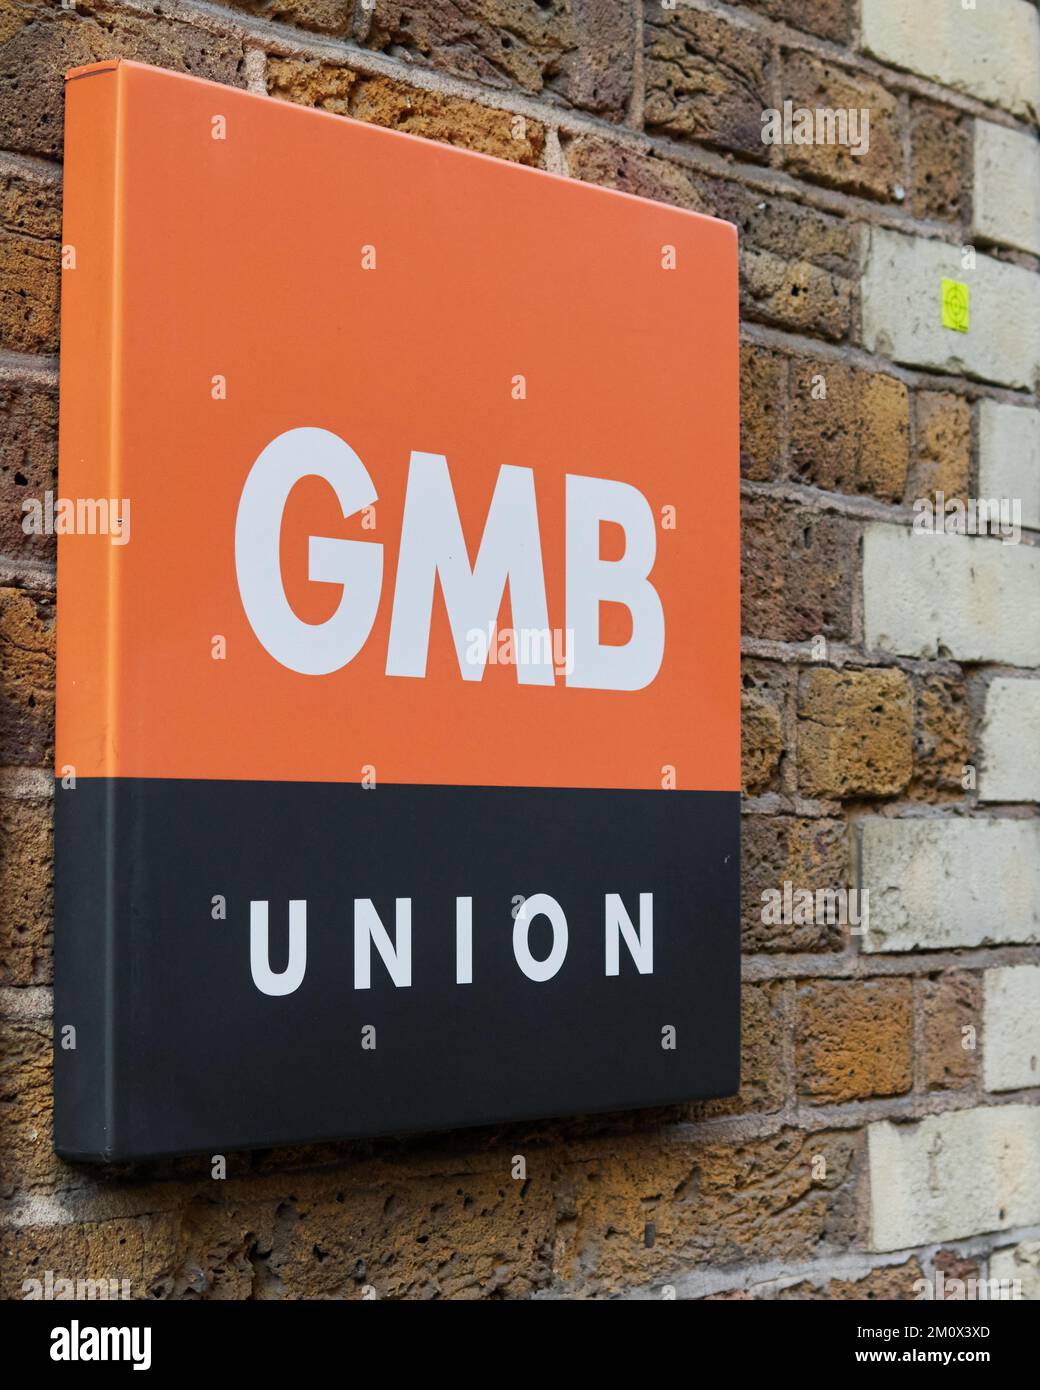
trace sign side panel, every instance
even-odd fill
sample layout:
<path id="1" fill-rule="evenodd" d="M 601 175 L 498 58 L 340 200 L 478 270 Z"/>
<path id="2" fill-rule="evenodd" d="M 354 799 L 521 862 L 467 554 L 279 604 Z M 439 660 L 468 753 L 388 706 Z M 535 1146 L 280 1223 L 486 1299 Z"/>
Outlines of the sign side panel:
<path id="1" fill-rule="evenodd" d="M 113 900 L 115 840 L 109 779 L 102 779 L 89 816 L 75 814 L 75 800 L 83 795 L 84 768 L 112 768 L 112 747 L 116 601 L 112 543 L 108 535 L 58 534 L 57 675 L 55 809 L 55 996 L 54 1023 L 55 1147 L 66 1157 L 103 1157 L 112 1150 L 114 1027 L 112 984 L 116 906 Z M 58 496 L 73 501 L 115 496 L 117 305 L 119 271 L 118 220 L 120 75 L 117 69 L 100 69 L 67 82 L 64 175 L 60 422 Z"/>

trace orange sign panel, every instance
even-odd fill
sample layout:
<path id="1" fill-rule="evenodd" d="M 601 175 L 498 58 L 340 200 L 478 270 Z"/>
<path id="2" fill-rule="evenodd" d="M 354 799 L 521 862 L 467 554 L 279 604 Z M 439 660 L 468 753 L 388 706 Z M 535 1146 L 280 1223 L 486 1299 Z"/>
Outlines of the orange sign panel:
<path id="1" fill-rule="evenodd" d="M 730 791 L 739 787 L 737 317 L 735 229 L 719 221 L 222 87 L 119 61 L 70 74 L 68 108 L 91 118 L 69 128 L 71 168 L 80 170 L 63 235 L 74 246 L 86 217 L 109 227 L 64 274 L 62 490 L 129 501 L 125 544 L 92 545 L 70 535 L 59 545 L 63 604 L 59 662 L 62 702 L 57 759 L 85 775 L 282 780 L 357 780 L 368 766 L 385 782 L 653 788 L 671 766 L 677 787 Z M 110 373 L 99 400 L 95 374 Z"/>

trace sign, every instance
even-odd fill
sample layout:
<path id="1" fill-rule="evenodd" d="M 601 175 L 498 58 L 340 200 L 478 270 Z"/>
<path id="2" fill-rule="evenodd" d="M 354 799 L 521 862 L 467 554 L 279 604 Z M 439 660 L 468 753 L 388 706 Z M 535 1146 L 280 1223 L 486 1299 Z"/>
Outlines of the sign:
<path id="1" fill-rule="evenodd" d="M 56 1143 L 63 1155 L 109 1159 L 282 1144 L 684 1101 L 731 1092 L 738 1086 L 739 622 L 737 257 L 734 228 L 720 221 L 131 62 L 77 69 L 67 79 L 61 430 L 58 617 Z M 110 526 L 76 526 L 78 500 L 105 501 Z"/>

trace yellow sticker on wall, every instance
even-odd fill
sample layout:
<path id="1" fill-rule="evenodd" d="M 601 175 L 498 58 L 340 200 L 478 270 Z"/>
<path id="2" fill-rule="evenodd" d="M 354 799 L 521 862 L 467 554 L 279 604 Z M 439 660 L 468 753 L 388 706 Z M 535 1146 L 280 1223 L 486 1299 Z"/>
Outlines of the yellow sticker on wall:
<path id="1" fill-rule="evenodd" d="M 969 332 L 969 288 L 967 284 L 948 279 L 942 279 L 942 326 L 963 333 Z"/>

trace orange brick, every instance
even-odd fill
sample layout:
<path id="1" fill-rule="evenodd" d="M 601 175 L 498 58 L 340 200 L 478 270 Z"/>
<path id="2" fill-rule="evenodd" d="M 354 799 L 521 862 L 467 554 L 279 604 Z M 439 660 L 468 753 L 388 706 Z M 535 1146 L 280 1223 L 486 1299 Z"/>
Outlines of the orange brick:
<path id="1" fill-rule="evenodd" d="M 912 986 L 909 980 L 887 980 L 875 982 L 817 981 L 798 989 L 796 1009 L 796 1071 L 799 1092 L 819 1104 L 906 1093 L 912 1085 Z"/>

